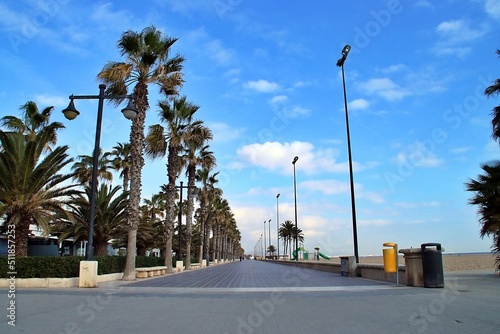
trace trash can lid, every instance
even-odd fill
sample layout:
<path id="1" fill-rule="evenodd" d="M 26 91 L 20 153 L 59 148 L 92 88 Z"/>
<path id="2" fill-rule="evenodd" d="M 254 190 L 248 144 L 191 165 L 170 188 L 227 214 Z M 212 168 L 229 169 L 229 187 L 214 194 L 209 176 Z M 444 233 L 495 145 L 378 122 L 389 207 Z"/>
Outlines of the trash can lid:
<path id="1" fill-rule="evenodd" d="M 427 247 L 435 247 L 438 249 L 436 250 L 441 250 L 441 244 L 439 243 L 423 243 L 425 244 L 421 244 L 421 249 L 423 250 Z"/>
<path id="2" fill-rule="evenodd" d="M 395 247 L 398 245 L 395 243 L 391 242 L 387 242 L 383 244 L 383 246 L 390 247 Z"/>

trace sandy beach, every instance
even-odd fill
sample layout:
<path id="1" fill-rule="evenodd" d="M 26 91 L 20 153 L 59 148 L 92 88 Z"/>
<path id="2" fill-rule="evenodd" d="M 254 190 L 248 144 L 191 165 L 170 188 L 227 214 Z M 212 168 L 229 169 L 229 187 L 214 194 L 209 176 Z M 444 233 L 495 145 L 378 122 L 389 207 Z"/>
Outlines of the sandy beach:
<path id="1" fill-rule="evenodd" d="M 495 266 L 495 256 L 492 254 L 477 253 L 479 254 L 443 254 L 443 268 L 445 272 L 461 271 L 484 270 L 490 269 L 494 270 Z M 383 264 L 383 256 L 368 256 L 366 257 L 360 257 L 360 263 L 366 263 Z M 404 266 L 404 261 L 403 256 L 399 256 L 399 263 Z"/>

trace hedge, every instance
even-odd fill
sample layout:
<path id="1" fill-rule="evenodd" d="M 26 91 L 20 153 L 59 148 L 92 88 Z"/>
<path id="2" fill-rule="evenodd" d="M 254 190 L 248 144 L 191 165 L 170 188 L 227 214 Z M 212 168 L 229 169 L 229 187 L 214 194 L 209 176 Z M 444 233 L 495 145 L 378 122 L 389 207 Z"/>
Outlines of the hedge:
<path id="1" fill-rule="evenodd" d="M 37 256 L 33 257 L 15 258 L 15 265 L 16 278 L 47 278 L 52 277 L 63 278 L 78 277 L 80 262 L 85 259 L 83 257 L 69 256 L 60 257 L 52 256 Z M 98 256 L 93 258 L 98 262 L 98 275 L 123 272 L 126 260 L 126 256 Z M 145 267 L 160 266 L 164 265 L 164 258 L 141 256 L 136 258 L 136 267 Z M 4 256 L 0 258 L 0 278 L 9 278 L 8 272 L 11 272 L 8 265 L 8 257 Z"/>

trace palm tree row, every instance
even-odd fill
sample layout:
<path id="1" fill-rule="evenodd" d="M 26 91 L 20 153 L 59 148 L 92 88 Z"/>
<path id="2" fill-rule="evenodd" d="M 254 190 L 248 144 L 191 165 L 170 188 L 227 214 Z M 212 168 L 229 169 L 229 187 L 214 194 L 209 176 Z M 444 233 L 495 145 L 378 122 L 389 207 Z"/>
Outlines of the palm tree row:
<path id="1" fill-rule="evenodd" d="M 284 241 L 284 245 L 285 253 L 288 251 L 289 256 L 292 257 L 292 249 L 295 244 L 295 241 L 298 237 L 298 242 L 304 242 L 304 237 L 302 229 L 296 228 L 291 220 L 286 220 L 280 227 L 278 233 L 280 238 Z"/>
<path id="2" fill-rule="evenodd" d="M 118 42 L 118 49 L 125 60 L 108 62 L 96 77 L 107 86 L 106 94 L 125 95 L 132 89 L 138 113 L 132 124 L 129 143 L 118 143 L 111 152 L 100 152 L 98 170 L 96 206 L 94 246 L 97 255 L 102 254 L 111 238 L 117 239 L 116 244 L 127 242 L 127 256 L 124 280 L 135 280 L 135 254 L 163 245 L 166 265 L 171 269 L 173 235 L 176 218 L 176 183 L 184 169 L 188 180 L 186 215 L 186 265 L 189 269 L 194 236 L 200 248 L 199 259 L 211 249 L 214 260 L 242 252 L 239 232 L 227 201 L 222 198 L 222 190 L 216 187 L 215 158 L 208 145 L 213 136 L 211 130 L 193 116 L 200 107 L 177 95 L 183 83 L 182 71 L 184 58 L 179 55 L 171 56 L 171 48 L 177 39 L 165 36 L 153 26 L 138 32 L 126 31 Z M 22 118 L 7 116 L 1 119 L 1 125 L 6 131 L 0 130 L 0 171 L 2 175 L 0 186 L 0 217 L 8 224 L 15 224 L 19 229 L 16 233 L 27 237 L 30 223 L 38 225 L 47 233 L 57 230 L 63 237 L 72 236 L 75 241 L 87 238 L 85 225 L 89 218 L 89 202 L 92 162 L 91 156 L 78 156 L 69 174 L 61 171 L 74 160 L 67 155 L 67 146 L 56 146 L 58 130 L 65 127 L 59 123 L 50 123 L 51 106 L 40 112 L 34 102 L 28 102 L 22 109 Z M 155 158 L 167 155 L 167 183 L 160 187 L 161 191 L 141 205 L 141 179 L 145 156 Z M 155 84 L 166 99 L 158 104 L 161 124 L 151 126 L 145 135 L 145 116 L 149 108 L 148 89 L 149 84 Z M 119 171 L 123 182 L 122 187 L 112 187 L 112 169 Z M 18 249 L 27 255 L 27 241 Z M 199 208 L 194 209 L 196 195 Z M 195 192 L 196 183 L 200 184 L 199 191 Z M 73 179 L 74 183 L 66 182 Z"/>

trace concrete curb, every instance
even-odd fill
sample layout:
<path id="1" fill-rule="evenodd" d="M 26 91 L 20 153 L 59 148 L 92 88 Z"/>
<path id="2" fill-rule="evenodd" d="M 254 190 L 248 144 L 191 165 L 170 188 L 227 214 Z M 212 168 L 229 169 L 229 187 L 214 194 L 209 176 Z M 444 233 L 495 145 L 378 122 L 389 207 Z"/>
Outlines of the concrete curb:
<path id="1" fill-rule="evenodd" d="M 16 278 L 15 280 L 7 279 L 9 278 L 0 279 L 0 288 L 9 288 L 15 281 L 15 288 L 65 288 L 78 287 L 79 283 L 79 277 L 73 277 L 71 278 L 27 278 L 29 279 L 21 278 Z M 97 280 L 98 283 L 116 280 L 120 280 L 124 273 L 112 273 L 114 274 L 98 275 Z"/>

